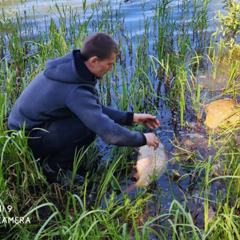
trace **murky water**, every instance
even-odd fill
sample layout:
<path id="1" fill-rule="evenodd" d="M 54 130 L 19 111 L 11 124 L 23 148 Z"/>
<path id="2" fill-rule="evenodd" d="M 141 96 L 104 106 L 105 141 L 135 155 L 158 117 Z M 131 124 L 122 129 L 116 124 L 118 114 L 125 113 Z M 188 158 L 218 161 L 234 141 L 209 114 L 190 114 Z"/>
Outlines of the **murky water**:
<path id="1" fill-rule="evenodd" d="M 91 6 L 94 4 L 99 4 L 104 6 L 109 1 L 101 1 L 87 0 L 85 5 L 84 1 L 74 0 L 59 1 L 35 0 L 29 0 L 22 4 L 20 0 L 11 1 L 9 0 L 3 0 L 0 4 L 0 8 L 8 9 L 9 14 L 14 12 L 25 13 L 28 19 L 32 19 L 33 18 L 45 27 L 46 21 L 52 17 L 56 19 L 59 15 L 55 4 L 65 4 L 78 11 L 86 17 L 91 14 Z M 195 144 L 190 147 L 197 149 L 204 155 L 209 154 L 207 151 L 207 143 L 205 133 L 201 127 L 199 128 L 195 123 L 196 119 L 189 116 L 188 122 L 194 121 L 189 129 L 180 130 L 178 123 L 171 114 L 168 109 L 162 108 L 158 117 L 161 123 L 162 130 L 157 132 L 157 134 L 164 144 L 168 153 L 169 159 L 172 157 L 172 153 L 177 152 L 169 140 L 173 140 L 176 133 L 180 144 L 189 141 Z M 177 199 L 181 202 L 189 201 L 189 204 L 192 200 L 191 195 L 197 196 L 192 204 L 192 208 L 196 208 L 196 212 L 201 212 L 203 201 L 199 200 L 203 197 L 196 188 L 185 197 L 185 194 L 192 180 L 190 175 L 180 182 L 175 181 L 172 171 L 178 171 L 179 167 L 178 164 L 169 163 L 169 169 L 158 181 L 159 188 L 162 188 L 161 200 L 163 208 L 167 209 L 173 198 Z M 144 17 L 150 17 L 154 14 L 153 9 L 157 1 L 151 0 L 142 1 L 138 0 L 129 2 L 120 1 L 111 1 L 110 4 L 112 8 L 119 9 L 119 3 L 121 2 L 121 14 L 123 14 L 127 28 L 126 31 L 130 31 L 135 34 L 141 34 L 143 30 L 143 21 Z M 207 31 L 210 35 L 215 29 L 217 22 L 215 18 L 217 11 L 222 10 L 223 12 L 223 5 L 222 0 L 212 0 L 208 7 L 208 19 L 209 19 Z M 185 1 L 181 0 L 173 0 L 170 5 L 175 17 L 179 14 L 179 10 Z M 212 188 L 212 194 L 220 187 L 218 183 L 215 183 Z M 200 213 L 199 218 L 199 226 L 202 226 L 203 222 L 203 217 Z M 181 169 L 179 172 L 180 177 L 189 172 Z"/>

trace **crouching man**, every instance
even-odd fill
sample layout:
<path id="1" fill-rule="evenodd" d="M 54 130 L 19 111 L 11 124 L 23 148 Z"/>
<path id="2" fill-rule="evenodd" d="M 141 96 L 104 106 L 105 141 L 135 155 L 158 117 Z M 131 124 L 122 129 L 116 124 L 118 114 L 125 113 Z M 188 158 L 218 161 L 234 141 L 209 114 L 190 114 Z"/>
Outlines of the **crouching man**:
<path id="1" fill-rule="evenodd" d="M 13 107 L 8 120 L 8 129 L 20 131 L 25 123 L 25 133 L 29 135 L 28 144 L 32 151 L 36 159 L 40 159 L 40 162 L 49 181 L 57 181 L 65 184 L 66 176 L 71 178 L 74 156 L 76 149 L 89 146 L 98 134 L 106 143 L 113 144 L 119 146 L 127 146 L 138 147 L 146 144 L 156 148 L 158 145 L 158 140 L 153 133 L 142 133 L 135 131 L 131 131 L 120 125 L 130 125 L 133 123 L 144 124 L 152 129 L 159 126 L 160 124 L 156 117 L 149 114 L 140 114 L 116 110 L 101 104 L 95 90 L 95 86 L 98 80 L 103 78 L 105 74 L 113 69 L 113 65 L 119 52 L 118 47 L 114 40 L 108 34 L 102 33 L 95 33 L 87 38 L 84 42 L 81 50 L 74 50 L 62 57 L 50 59 L 46 62 L 44 70 L 39 73 L 28 85 L 24 90 Z M 77 174 L 74 180 L 78 185 L 83 179 Z M 59 174 L 60 169 L 63 174 Z"/>

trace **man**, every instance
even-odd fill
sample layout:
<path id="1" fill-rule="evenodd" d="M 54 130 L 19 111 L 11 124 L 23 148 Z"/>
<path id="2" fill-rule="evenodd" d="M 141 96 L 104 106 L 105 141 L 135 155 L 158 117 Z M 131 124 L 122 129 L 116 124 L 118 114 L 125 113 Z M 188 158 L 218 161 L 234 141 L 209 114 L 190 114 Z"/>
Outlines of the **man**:
<path id="1" fill-rule="evenodd" d="M 29 136 L 28 145 L 32 150 L 35 158 L 40 160 L 41 165 L 45 166 L 45 174 L 54 181 L 63 181 L 57 177 L 60 169 L 64 176 L 67 175 L 71 178 L 71 170 L 73 166 L 74 152 L 78 149 L 89 146 L 94 140 L 96 135 L 100 136 L 105 142 L 119 146 L 127 146 L 138 147 L 146 144 L 156 148 L 158 145 L 158 138 L 152 133 L 142 133 L 129 130 L 119 125 L 130 125 L 134 123 L 144 124 L 152 129 L 161 125 L 156 117 L 149 114 L 139 114 L 112 109 L 106 106 L 101 105 L 97 96 L 95 89 L 97 79 L 101 79 L 107 72 L 112 70 L 119 50 L 114 40 L 108 35 L 104 33 L 95 33 L 87 38 L 83 44 L 81 51 L 75 50 L 59 58 L 54 58 L 47 61 L 44 70 L 38 74 L 24 90 L 15 104 L 10 114 L 8 121 L 8 125 L 9 129 L 18 130 L 25 128 L 25 134 Z"/>

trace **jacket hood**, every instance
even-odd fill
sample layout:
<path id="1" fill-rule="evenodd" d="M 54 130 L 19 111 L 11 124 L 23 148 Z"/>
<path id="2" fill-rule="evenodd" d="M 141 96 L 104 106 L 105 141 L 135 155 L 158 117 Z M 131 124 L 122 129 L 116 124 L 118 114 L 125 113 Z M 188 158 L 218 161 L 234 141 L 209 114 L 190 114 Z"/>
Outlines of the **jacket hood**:
<path id="1" fill-rule="evenodd" d="M 73 83 L 86 83 L 94 85 L 96 85 L 97 79 L 90 73 L 88 69 L 83 69 L 91 74 L 84 74 L 80 75 L 77 70 L 74 56 L 74 52 L 80 50 L 74 50 L 69 53 L 59 58 L 53 58 L 48 60 L 45 65 L 44 74 L 46 77 L 56 81 L 62 82 Z M 87 68 L 83 62 L 82 60 L 82 67 Z M 91 76 L 89 79 L 89 75 Z"/>

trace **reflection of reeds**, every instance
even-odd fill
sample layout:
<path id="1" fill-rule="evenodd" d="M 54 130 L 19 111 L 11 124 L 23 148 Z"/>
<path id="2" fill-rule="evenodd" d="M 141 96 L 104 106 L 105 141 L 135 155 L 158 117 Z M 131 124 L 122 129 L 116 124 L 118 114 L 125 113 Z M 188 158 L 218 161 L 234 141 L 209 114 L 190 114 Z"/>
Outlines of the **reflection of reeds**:
<path id="1" fill-rule="evenodd" d="M 158 0 L 153 8 L 153 17 L 143 16 L 139 22 L 141 33 L 137 35 L 125 22 L 128 13 L 123 13 L 119 3 L 119 8 L 112 8 L 111 3 L 94 5 L 91 13 L 88 18 L 87 1 L 84 0 L 82 15 L 70 7 L 55 5 L 59 17 L 46 19 L 45 26 L 40 26 L 35 17 L 29 22 L 26 15 L 7 15 L 3 10 L 0 19 L 0 79 L 1 83 L 0 106 L 0 141 L 1 156 L 0 174 L 0 206 L 13 205 L 12 213 L 2 212 L 0 216 L 31 216 L 32 223 L 23 227 L 15 223 L 0 224 L 0 228 L 7 227 L 0 234 L 9 239 L 59 238 L 64 239 L 130 239 L 132 235 L 137 239 L 149 239 L 152 235 L 162 239 L 216 239 L 239 238 L 239 195 L 240 191 L 239 170 L 239 126 L 232 125 L 217 137 L 211 131 L 208 136 L 208 147 L 212 146 L 216 147 L 216 153 L 203 158 L 199 152 L 187 150 L 185 162 L 179 161 L 179 155 L 170 160 L 177 160 L 179 171 L 178 181 L 174 183 L 169 176 L 170 192 L 170 208 L 165 213 L 161 212 L 162 201 L 169 193 L 163 193 L 160 186 L 150 186 L 147 191 L 138 191 L 134 199 L 130 199 L 125 195 L 121 196 L 121 178 L 127 178 L 134 162 L 127 161 L 128 157 L 133 160 L 132 149 L 113 147 L 107 160 L 91 175 L 87 175 L 84 185 L 77 188 L 71 187 L 72 194 L 56 185 L 48 186 L 27 145 L 27 137 L 23 132 L 8 132 L 6 122 L 8 113 L 25 86 L 42 70 L 47 59 L 64 55 L 72 49 L 81 48 L 82 42 L 88 34 L 97 31 L 109 32 L 119 44 L 121 53 L 112 73 L 107 74 L 103 81 L 98 82 L 97 88 L 102 103 L 114 106 L 122 110 L 133 110 L 137 112 L 151 112 L 155 114 L 161 112 L 162 105 L 174 114 L 177 122 L 184 126 L 188 114 L 195 114 L 199 123 L 202 121 L 203 105 L 209 95 L 208 90 L 201 82 L 199 76 L 203 72 L 211 71 L 213 81 L 219 77 L 220 66 L 230 65 L 226 72 L 228 79 L 221 94 L 237 98 L 240 92 L 239 77 L 239 46 L 229 50 L 221 39 L 217 44 L 218 33 L 207 43 L 207 1 L 182 1 L 181 5 L 173 11 L 170 0 Z M 216 199 L 211 199 L 211 189 L 216 181 L 221 181 L 226 187 L 226 194 L 217 189 Z M 88 150 L 88 161 L 93 161 L 98 154 L 94 144 Z M 196 223 L 202 210 L 204 210 L 204 228 L 199 227 Z M 179 188 L 184 200 L 183 204 L 176 200 L 175 185 Z M 82 151 L 75 155 L 76 166 L 82 162 Z M 180 183 L 190 178 L 186 191 L 183 192 Z M 214 164 L 220 161 L 221 171 L 216 171 Z M 222 148 L 218 144 L 219 138 L 226 144 Z M 214 178 L 210 178 L 211 172 L 218 175 Z M 186 169 L 186 175 L 179 174 Z M 196 197 L 193 191 L 199 191 Z M 146 5 L 142 4 L 143 13 Z M 209 210 L 214 209 L 214 214 Z"/>

